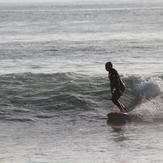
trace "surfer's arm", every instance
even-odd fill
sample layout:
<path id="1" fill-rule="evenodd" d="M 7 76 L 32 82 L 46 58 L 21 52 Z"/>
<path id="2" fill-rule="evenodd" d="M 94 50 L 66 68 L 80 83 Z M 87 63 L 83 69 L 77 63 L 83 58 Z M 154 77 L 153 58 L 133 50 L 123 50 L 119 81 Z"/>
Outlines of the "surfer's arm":
<path id="1" fill-rule="evenodd" d="M 113 93 L 114 88 L 112 83 L 110 83 L 111 93 L 112 95 Z"/>
<path id="2" fill-rule="evenodd" d="M 114 69 L 114 76 L 113 74 L 115 81 L 114 80 L 116 87 L 116 89 L 120 89 L 121 87 L 121 80 L 119 75 L 117 71 Z"/>
<path id="3" fill-rule="evenodd" d="M 123 95 L 123 93 L 125 89 L 125 85 L 121 79 L 118 73 L 119 72 L 116 72 L 117 86 L 116 90 L 117 89 L 118 89 L 120 94 Z"/>

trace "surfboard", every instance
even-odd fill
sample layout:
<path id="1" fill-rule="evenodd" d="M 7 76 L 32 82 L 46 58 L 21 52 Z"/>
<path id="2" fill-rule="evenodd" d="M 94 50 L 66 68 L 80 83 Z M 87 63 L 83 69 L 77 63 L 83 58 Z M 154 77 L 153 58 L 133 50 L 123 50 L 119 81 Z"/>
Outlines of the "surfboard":
<path id="1" fill-rule="evenodd" d="M 122 125 L 127 124 L 125 123 L 129 121 L 129 114 L 126 112 L 112 112 L 107 115 L 108 117 L 108 122 L 107 120 L 108 124 L 115 125 Z"/>

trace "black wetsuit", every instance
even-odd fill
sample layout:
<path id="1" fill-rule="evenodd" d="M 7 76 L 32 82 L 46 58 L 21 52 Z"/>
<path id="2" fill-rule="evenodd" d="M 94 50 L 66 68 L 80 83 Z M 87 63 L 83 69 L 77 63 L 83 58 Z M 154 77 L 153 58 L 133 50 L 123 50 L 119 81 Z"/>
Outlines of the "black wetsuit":
<path id="1" fill-rule="evenodd" d="M 117 71 L 113 68 L 109 71 L 109 74 L 110 84 L 112 96 L 112 100 L 115 105 L 117 105 L 121 112 L 123 109 L 126 110 L 125 106 L 121 103 L 118 101 L 118 100 L 125 90 L 125 86 L 121 79 L 120 78 L 120 77 Z"/>
<path id="2" fill-rule="evenodd" d="M 118 91 L 120 91 L 124 92 L 125 88 L 124 84 L 120 78 L 118 72 L 113 68 L 109 71 L 109 75 L 110 83 L 111 91 L 112 93 L 114 89 Z"/>

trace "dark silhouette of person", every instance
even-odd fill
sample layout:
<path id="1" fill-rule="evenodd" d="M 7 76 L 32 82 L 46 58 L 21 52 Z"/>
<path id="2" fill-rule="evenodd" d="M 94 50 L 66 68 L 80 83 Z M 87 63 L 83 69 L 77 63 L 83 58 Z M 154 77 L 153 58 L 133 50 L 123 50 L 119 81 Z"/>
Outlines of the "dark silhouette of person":
<path id="1" fill-rule="evenodd" d="M 127 113 L 127 110 L 125 106 L 120 102 L 118 101 L 120 97 L 121 96 L 122 96 L 125 90 L 125 86 L 123 82 L 120 78 L 119 73 L 118 75 L 117 69 L 116 71 L 113 67 L 113 64 L 111 62 L 107 62 L 105 65 L 106 72 L 107 71 L 109 72 L 109 76 L 108 76 L 110 80 L 110 85 L 112 97 L 112 101 L 120 110 L 122 112 L 126 111 Z"/>

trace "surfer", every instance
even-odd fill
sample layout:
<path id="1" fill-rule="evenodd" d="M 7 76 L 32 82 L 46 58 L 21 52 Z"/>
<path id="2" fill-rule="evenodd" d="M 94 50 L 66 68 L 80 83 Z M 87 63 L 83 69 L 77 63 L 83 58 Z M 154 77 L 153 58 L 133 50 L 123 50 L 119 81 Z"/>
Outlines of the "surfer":
<path id="1" fill-rule="evenodd" d="M 106 72 L 107 70 L 109 73 L 110 84 L 112 97 L 112 102 L 119 108 L 121 112 L 126 111 L 127 113 L 127 110 L 123 104 L 118 101 L 120 97 L 121 96 L 122 96 L 125 90 L 125 86 L 121 79 L 120 78 L 119 73 L 118 75 L 117 69 L 116 71 L 113 67 L 113 64 L 111 62 L 107 62 L 105 65 Z"/>

